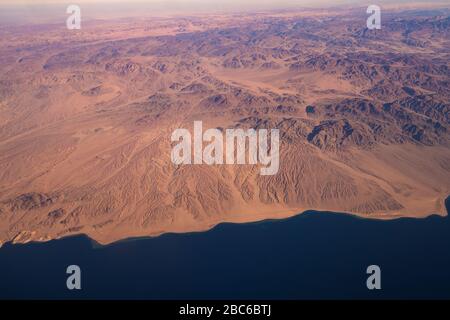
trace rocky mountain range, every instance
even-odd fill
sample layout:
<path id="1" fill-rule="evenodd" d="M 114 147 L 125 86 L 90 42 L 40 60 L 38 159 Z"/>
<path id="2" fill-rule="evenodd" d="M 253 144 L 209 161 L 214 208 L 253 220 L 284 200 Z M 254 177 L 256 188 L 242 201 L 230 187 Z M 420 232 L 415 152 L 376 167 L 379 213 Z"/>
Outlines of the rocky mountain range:
<path id="1" fill-rule="evenodd" d="M 446 9 L 432 10 L 394 10 L 384 13 L 382 30 L 367 30 L 365 9 L 204 15 L 167 18 L 90 21 L 80 30 L 66 30 L 63 25 L 1 26 L 0 32 L 0 242 L 44 241 L 82 233 L 104 244 L 131 237 L 157 235 L 167 232 L 185 232 L 205 230 L 221 222 L 244 222 L 287 217 L 310 209 L 350 213 L 372 218 L 422 217 L 432 214 L 446 214 L 444 200 L 450 193 L 450 11 Z M 194 121 L 203 121 L 203 126 L 223 130 L 229 128 L 280 129 L 280 169 L 275 176 L 260 176 L 257 165 L 177 166 L 170 161 L 171 133 L 178 128 L 192 128 Z"/>

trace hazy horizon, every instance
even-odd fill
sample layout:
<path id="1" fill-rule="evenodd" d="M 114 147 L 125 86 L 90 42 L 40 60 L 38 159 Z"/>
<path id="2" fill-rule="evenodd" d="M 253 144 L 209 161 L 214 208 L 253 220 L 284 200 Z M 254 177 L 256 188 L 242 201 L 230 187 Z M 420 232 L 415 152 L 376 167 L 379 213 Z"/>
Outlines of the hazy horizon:
<path id="1" fill-rule="evenodd" d="M 0 0 L 0 25 L 11 24 L 56 22 L 67 17 L 65 10 L 69 4 L 76 4 L 82 6 L 82 14 L 85 20 L 112 18 L 120 18 L 136 16 L 149 16 L 168 15 L 216 13 L 225 12 L 238 12 L 259 11 L 308 8 L 322 8 L 344 6 L 368 6 L 371 2 L 359 0 L 246 0 L 218 0 L 213 2 L 206 0 L 134 0 L 125 2 L 120 0 L 77 0 L 73 1 L 63 0 L 39 0 L 35 1 L 27 0 Z M 412 1 L 399 0 L 393 1 L 381 0 L 376 4 L 388 6 L 393 6 L 397 5 L 408 6 L 421 4 L 425 5 L 446 4 L 442 0 L 431 1 L 416 0 Z"/>

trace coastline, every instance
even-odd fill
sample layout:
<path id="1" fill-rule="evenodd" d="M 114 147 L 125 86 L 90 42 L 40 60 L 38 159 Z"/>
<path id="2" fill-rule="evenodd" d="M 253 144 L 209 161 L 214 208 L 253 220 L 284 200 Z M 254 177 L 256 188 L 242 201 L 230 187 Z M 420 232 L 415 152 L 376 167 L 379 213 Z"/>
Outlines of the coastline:
<path id="1" fill-rule="evenodd" d="M 344 212 L 339 212 L 319 210 L 306 210 L 299 213 L 277 218 L 265 218 L 258 220 L 254 220 L 241 222 L 231 221 L 224 221 L 212 224 L 208 228 L 181 232 L 171 231 L 140 236 L 136 236 L 128 237 L 107 243 L 102 243 L 91 237 L 86 233 L 73 234 L 59 238 L 42 241 L 38 241 L 34 240 L 25 242 L 20 242 L 8 241 L 4 243 L 0 242 L 0 250 L 5 245 L 21 246 L 31 244 L 40 244 L 55 241 L 59 241 L 74 238 L 84 238 L 89 240 L 93 249 L 100 249 L 109 247 L 123 243 L 154 239 L 167 235 L 185 235 L 210 232 L 223 225 L 249 225 L 285 221 L 296 218 L 313 214 L 326 214 L 350 217 L 356 219 L 377 221 L 381 223 L 388 223 L 392 221 L 409 220 L 424 220 L 436 217 L 444 219 L 448 219 L 450 216 L 450 194 L 443 202 L 443 206 L 447 211 L 445 215 L 437 214 L 431 214 L 424 216 L 404 216 L 376 217 L 359 214 Z"/>

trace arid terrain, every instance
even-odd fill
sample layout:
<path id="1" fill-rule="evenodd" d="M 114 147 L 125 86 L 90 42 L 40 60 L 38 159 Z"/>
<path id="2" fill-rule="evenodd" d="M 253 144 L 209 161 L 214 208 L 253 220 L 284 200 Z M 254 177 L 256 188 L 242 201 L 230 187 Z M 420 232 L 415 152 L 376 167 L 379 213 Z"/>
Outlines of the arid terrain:
<path id="1" fill-rule="evenodd" d="M 0 27 L 0 244 L 7 242 L 43 241 L 83 233 L 103 244 L 131 237 L 156 235 L 167 232 L 185 232 L 205 230 L 221 222 L 245 222 L 292 216 L 309 209 L 350 213 L 371 218 L 423 217 L 433 214 L 445 215 L 444 200 L 450 193 L 450 10 L 394 10 L 383 13 L 382 30 L 367 30 L 365 8 L 350 10 L 319 10 L 249 14 L 226 14 L 88 21 L 78 30 L 67 30 L 63 24 Z M 200 119 L 207 128 L 275 128 L 280 130 L 280 169 L 275 176 L 261 176 L 256 165 L 206 165 L 176 166 L 170 161 L 171 133 L 178 128 L 190 128 Z"/>

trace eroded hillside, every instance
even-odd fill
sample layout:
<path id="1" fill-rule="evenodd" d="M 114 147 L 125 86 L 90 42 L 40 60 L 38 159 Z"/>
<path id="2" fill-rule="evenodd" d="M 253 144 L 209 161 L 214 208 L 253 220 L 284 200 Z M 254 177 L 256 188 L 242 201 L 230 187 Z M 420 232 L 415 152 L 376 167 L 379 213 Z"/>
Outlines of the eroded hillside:
<path id="1" fill-rule="evenodd" d="M 450 91 L 450 14 L 444 9 L 440 15 L 391 12 L 384 15 L 384 27 L 380 30 L 367 30 L 364 12 L 349 12 L 239 15 L 132 21 L 115 25 L 113 21 L 92 23 L 76 32 L 53 26 L 2 28 L 0 40 L 0 242 L 42 241 L 82 233 L 104 244 L 129 237 L 202 230 L 224 221 L 240 222 L 285 217 L 310 209 L 346 212 L 373 218 L 420 217 L 435 213 L 446 214 L 443 201 L 450 193 L 449 103 Z M 171 133 L 178 128 L 191 128 L 200 119 L 207 128 L 280 129 L 280 170 L 274 176 L 261 176 L 255 165 L 176 166 L 170 161 Z"/>

